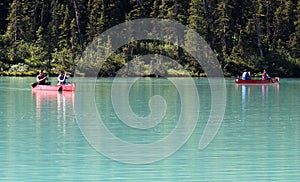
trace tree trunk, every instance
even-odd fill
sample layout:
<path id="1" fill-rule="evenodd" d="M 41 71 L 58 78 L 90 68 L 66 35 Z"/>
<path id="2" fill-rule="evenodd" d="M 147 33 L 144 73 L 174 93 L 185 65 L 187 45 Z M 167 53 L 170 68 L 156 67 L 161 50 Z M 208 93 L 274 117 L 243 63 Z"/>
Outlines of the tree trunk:
<path id="1" fill-rule="evenodd" d="M 81 48 L 81 52 L 83 55 L 84 47 L 83 34 L 82 34 L 80 26 L 79 15 L 79 11 L 77 5 L 76 0 L 74 0 L 74 4 L 73 2 L 74 6 L 75 14 L 77 26 L 78 27 L 79 39 Z"/>
<path id="2" fill-rule="evenodd" d="M 210 29 L 211 24 L 212 26 L 211 22 L 212 23 L 210 19 L 210 14 L 208 5 L 206 0 L 203 0 L 204 9 L 204 13 L 207 24 L 207 40 L 210 45 L 212 45 L 211 36 Z"/>
<path id="3" fill-rule="evenodd" d="M 19 25 L 18 18 L 17 18 L 15 19 L 14 20 L 14 24 L 13 22 L 14 26 L 13 24 L 14 28 L 14 39 L 16 42 L 19 38 Z M 19 17 L 19 5 L 20 1 L 19 0 L 15 0 L 16 6 L 15 17 Z"/>
<path id="4" fill-rule="evenodd" d="M 259 49 L 261 58 L 262 56 L 263 58 L 263 52 L 261 40 L 260 26 L 259 24 L 258 13 L 257 6 L 258 5 L 254 4 L 254 11 L 255 15 L 254 15 L 256 27 L 256 31 L 257 35 L 258 43 L 257 42 Z"/>

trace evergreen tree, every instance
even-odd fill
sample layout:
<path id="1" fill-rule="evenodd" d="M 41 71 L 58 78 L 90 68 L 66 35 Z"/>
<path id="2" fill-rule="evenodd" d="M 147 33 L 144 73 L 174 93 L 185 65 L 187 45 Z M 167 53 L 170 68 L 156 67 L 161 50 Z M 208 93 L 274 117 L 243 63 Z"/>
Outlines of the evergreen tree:
<path id="1" fill-rule="evenodd" d="M 86 9 L 85 0 L 73 0 L 73 6 L 69 6 L 73 8 L 74 8 L 75 19 L 77 24 L 77 29 L 79 37 L 79 41 L 81 49 L 81 54 L 82 54 L 85 48 L 84 45 L 84 36 L 86 27 L 86 23 L 88 19 L 88 15 L 85 14 Z"/>
<path id="2" fill-rule="evenodd" d="M 9 23 L 8 24 L 7 37 L 13 42 L 22 39 L 22 40 L 31 41 L 35 39 L 35 31 L 36 31 L 35 27 L 36 25 L 34 21 L 34 11 L 35 7 L 34 2 L 30 1 L 25 1 L 15 0 L 11 3 L 10 8 L 10 13 L 7 19 Z"/>
<path id="3" fill-rule="evenodd" d="M 160 0 L 154 0 L 153 4 L 151 8 L 151 11 L 150 16 L 154 18 L 159 18 L 159 8 L 161 5 L 162 1 Z"/>
<path id="4" fill-rule="evenodd" d="M 60 14 L 58 13 L 59 5 L 57 0 L 52 0 L 51 7 L 52 13 L 51 11 L 52 16 L 51 20 L 48 25 L 47 29 L 49 30 L 49 43 L 53 44 L 51 45 L 52 49 L 57 48 L 58 46 L 59 35 L 59 31 L 58 27 L 60 22 Z"/>
<path id="5" fill-rule="evenodd" d="M 291 33 L 290 37 L 288 42 L 289 48 L 291 51 L 291 55 L 295 58 L 296 58 L 300 59 L 300 51 L 299 53 L 300 47 L 300 2 L 299 0 L 296 9 L 294 10 L 295 16 L 295 21 L 293 22 L 294 28 L 294 29 L 293 33 Z"/>
<path id="6" fill-rule="evenodd" d="M 148 0 L 130 0 L 131 11 L 130 11 L 126 17 L 127 20 L 139 18 L 145 18 L 149 17 L 151 12 L 149 7 L 152 7 L 152 2 Z"/>
<path id="7" fill-rule="evenodd" d="M 175 20 L 183 24 L 186 24 L 188 17 L 188 12 L 189 2 L 188 2 L 184 0 L 162 0 L 162 1 L 158 8 L 158 18 Z M 154 5 L 157 6 L 157 3 Z"/>
<path id="8" fill-rule="evenodd" d="M 173 0 L 161 0 L 161 2 L 158 8 L 158 13 L 157 18 L 165 19 L 169 19 L 167 18 L 171 19 L 174 18 L 172 13 L 169 13 L 170 9 L 173 5 Z"/>
<path id="9" fill-rule="evenodd" d="M 203 0 L 191 0 L 190 4 L 188 22 L 188 26 L 193 29 L 200 34 L 203 38 L 207 40 L 208 28 L 208 23 L 205 18 L 205 12 L 204 7 Z"/>
<path id="10" fill-rule="evenodd" d="M 60 49 L 67 48 L 71 47 L 70 42 L 70 23 L 70 19 L 71 21 L 69 14 L 69 10 L 67 6 L 62 5 L 58 8 L 60 8 L 59 12 L 60 12 L 61 21 L 58 27 L 59 32 L 58 39 L 59 37 L 58 44 L 58 48 Z"/>
<path id="11" fill-rule="evenodd" d="M 47 57 L 48 56 L 47 47 L 48 42 L 46 40 L 44 35 L 45 33 L 45 31 L 41 25 L 37 31 L 37 36 L 36 34 L 37 39 L 35 45 L 38 49 L 39 52 L 36 53 L 40 56 L 39 57 L 37 60 L 35 57 L 35 61 L 40 62 L 40 64 L 42 64 L 43 69 L 49 70 L 50 69 L 48 63 L 49 63 Z"/>
<path id="12" fill-rule="evenodd" d="M 4 0 L 6 1 L 1 1 L 0 4 L 0 26 L 1 24 L 0 29 L 0 35 L 4 34 L 6 30 L 7 26 L 7 22 L 8 23 L 6 19 L 7 19 L 9 11 L 9 4 L 13 1 L 11 0 Z"/>
<path id="13" fill-rule="evenodd" d="M 216 28 L 215 31 L 215 36 L 216 38 L 214 42 L 215 46 L 219 53 L 219 59 L 223 61 L 227 57 L 231 50 L 231 40 L 233 32 L 233 28 L 231 25 L 230 19 L 232 8 L 231 4 L 229 4 L 228 0 L 221 0 L 218 4 L 216 10 L 214 14 L 216 18 L 215 21 Z"/>
<path id="14" fill-rule="evenodd" d="M 105 14 L 104 21 L 107 26 L 106 25 L 105 30 L 108 28 L 110 28 L 120 23 L 123 23 L 125 20 L 125 14 L 121 14 L 124 13 L 124 9 L 122 7 L 122 1 L 120 0 L 104 0 L 104 10 L 106 11 Z"/>
<path id="15" fill-rule="evenodd" d="M 87 42 L 93 41 L 92 40 L 93 38 L 98 35 L 104 31 L 104 24 L 105 24 L 104 20 L 105 14 L 103 0 L 90 0 L 88 3 L 88 11 L 89 17 L 87 25 L 86 32 Z"/>
<path id="16" fill-rule="evenodd" d="M 275 44 L 276 44 L 277 49 L 285 49 L 287 46 L 288 41 L 290 36 L 294 30 L 294 24 L 293 26 L 294 19 L 293 17 L 295 8 L 293 3 L 291 0 L 287 0 L 285 1 L 281 1 L 277 9 L 276 10 L 274 18 L 274 35 L 273 39 Z"/>
<path id="17" fill-rule="evenodd" d="M 10 42 L 14 42 L 20 39 L 20 34 L 21 28 L 20 24 L 21 24 L 20 20 L 22 16 L 21 15 L 20 8 L 21 10 L 21 4 L 19 0 L 13 0 L 13 1 L 10 5 L 9 12 L 10 12 L 7 18 L 8 22 L 7 30 L 6 32 L 6 36 Z"/>

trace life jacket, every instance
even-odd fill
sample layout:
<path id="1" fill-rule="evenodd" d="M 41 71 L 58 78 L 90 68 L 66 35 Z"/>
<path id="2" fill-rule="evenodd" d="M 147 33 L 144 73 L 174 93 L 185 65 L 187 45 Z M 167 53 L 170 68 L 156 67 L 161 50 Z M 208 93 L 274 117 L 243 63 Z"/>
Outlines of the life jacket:
<path id="1" fill-rule="evenodd" d="M 248 72 L 244 72 L 242 75 L 242 79 L 245 80 L 246 80 L 250 77 L 249 76 Z"/>
<path id="2" fill-rule="evenodd" d="M 262 80 L 266 80 L 268 77 L 266 73 L 263 73 L 262 76 Z"/>
<path id="3" fill-rule="evenodd" d="M 60 75 L 58 76 L 59 80 L 63 80 L 64 81 L 60 83 L 62 84 L 66 84 L 66 82 L 67 76 L 63 75 Z"/>

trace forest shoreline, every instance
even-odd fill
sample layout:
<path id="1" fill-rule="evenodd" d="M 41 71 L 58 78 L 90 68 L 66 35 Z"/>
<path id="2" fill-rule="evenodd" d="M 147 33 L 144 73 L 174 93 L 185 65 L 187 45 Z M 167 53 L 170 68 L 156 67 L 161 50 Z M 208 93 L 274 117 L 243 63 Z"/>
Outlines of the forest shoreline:
<path id="1" fill-rule="evenodd" d="M 102 1 L 98 0 L 91 1 L 81 0 L 71 2 L 66 0 L 34 1 L 24 1 L 8 0 L 0 3 L 0 68 L 3 75 L 12 76 L 33 76 L 38 69 L 50 70 L 50 74 L 55 74 L 60 70 L 71 72 L 91 42 L 98 41 L 99 49 L 105 50 L 113 47 L 112 39 L 98 40 L 100 34 L 126 22 L 138 19 L 149 18 L 174 21 L 198 33 L 210 47 L 224 72 L 226 77 L 240 75 L 242 71 L 247 70 L 253 73 L 259 73 L 266 69 L 270 76 L 289 77 L 300 77 L 300 1 L 293 0 L 279 1 L 262 1 L 258 0 L 228 1 L 219 0 L 215 1 L 190 0 L 186 1 L 167 1 L 151 0 L 147 1 L 127 0 Z M 131 41 L 120 47 L 113 53 L 101 56 L 94 61 L 84 65 L 86 70 L 90 70 L 100 63 L 103 69 L 99 70 L 99 75 L 108 77 L 116 75 L 121 68 L 132 60 L 148 54 L 161 55 L 168 57 L 180 64 L 191 75 L 196 77 L 204 73 L 200 64 L 185 50 L 181 47 L 166 41 L 149 40 Z M 163 38 L 167 40 L 176 39 L 177 35 L 165 27 L 161 32 L 168 32 Z M 153 58 L 153 65 L 159 68 L 163 66 L 159 59 Z M 144 66 L 141 62 L 133 66 L 131 71 L 137 71 Z M 193 42 L 193 37 L 185 36 L 183 41 L 188 45 Z M 148 73 L 156 70 L 146 66 Z M 120 35 L 127 35 L 128 31 L 124 30 Z M 176 75 L 178 70 L 171 73 Z"/>
<path id="2" fill-rule="evenodd" d="M 140 75 L 128 76 L 124 76 L 123 77 L 136 77 L 159 78 L 163 77 L 182 78 L 186 77 L 199 78 L 204 78 L 208 77 L 203 73 L 199 75 L 201 76 L 191 75 L 184 75 L 186 76 L 178 75 L 170 75 L 164 76 L 152 74 L 148 75 Z M 34 72 L 34 74 L 31 70 L 30 72 L 0 72 L 0 76 L 3 77 L 36 77 L 38 73 L 38 71 Z M 274 75 L 270 74 L 271 77 L 290 78 L 300 78 L 300 77 L 294 76 L 290 76 Z M 236 77 L 241 76 L 242 73 L 242 71 L 240 75 L 233 75 L 226 73 L 224 75 L 225 78 L 238 78 Z M 258 79 L 261 78 L 262 73 L 256 73 L 258 74 L 253 74 L 252 78 L 254 79 Z M 59 74 L 57 73 L 51 73 L 47 75 L 51 77 L 55 77 Z M 91 77 L 89 76 L 85 76 L 82 74 L 76 74 L 76 77 Z M 114 75 L 110 75 L 112 76 L 98 76 L 101 77 L 117 77 L 119 76 Z M 73 74 L 70 75 L 73 77 Z M 122 77 L 122 76 L 120 76 L 118 77 Z"/>

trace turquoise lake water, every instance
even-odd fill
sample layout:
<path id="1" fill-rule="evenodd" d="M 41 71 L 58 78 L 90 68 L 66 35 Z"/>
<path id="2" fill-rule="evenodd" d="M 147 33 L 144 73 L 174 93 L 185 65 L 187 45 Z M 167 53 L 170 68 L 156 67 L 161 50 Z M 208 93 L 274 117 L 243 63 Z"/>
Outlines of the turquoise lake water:
<path id="1" fill-rule="evenodd" d="M 44 92 L 32 92 L 30 86 L 35 78 L 0 77 L 0 181 L 300 181 L 300 79 L 280 79 L 279 85 L 235 85 L 232 79 L 225 79 L 226 90 L 220 90 L 216 93 L 226 93 L 225 112 L 223 119 L 219 127 L 212 126 L 217 132 L 215 136 L 207 136 L 213 138 L 204 149 L 199 149 L 199 142 L 204 133 L 213 106 L 211 106 L 212 96 L 208 80 L 204 78 L 193 80 L 196 85 L 184 84 L 187 79 L 177 78 L 178 83 L 183 83 L 179 88 L 167 79 L 143 78 L 135 80 L 122 79 L 114 82 L 113 78 L 90 79 L 84 78 L 75 78 L 78 88 L 74 93 Z M 179 129 L 179 119 L 189 120 L 190 124 L 185 122 Z M 139 123 L 140 119 L 149 125 Z M 192 89 L 195 85 L 197 94 Z M 128 93 L 124 91 L 130 89 Z"/>

